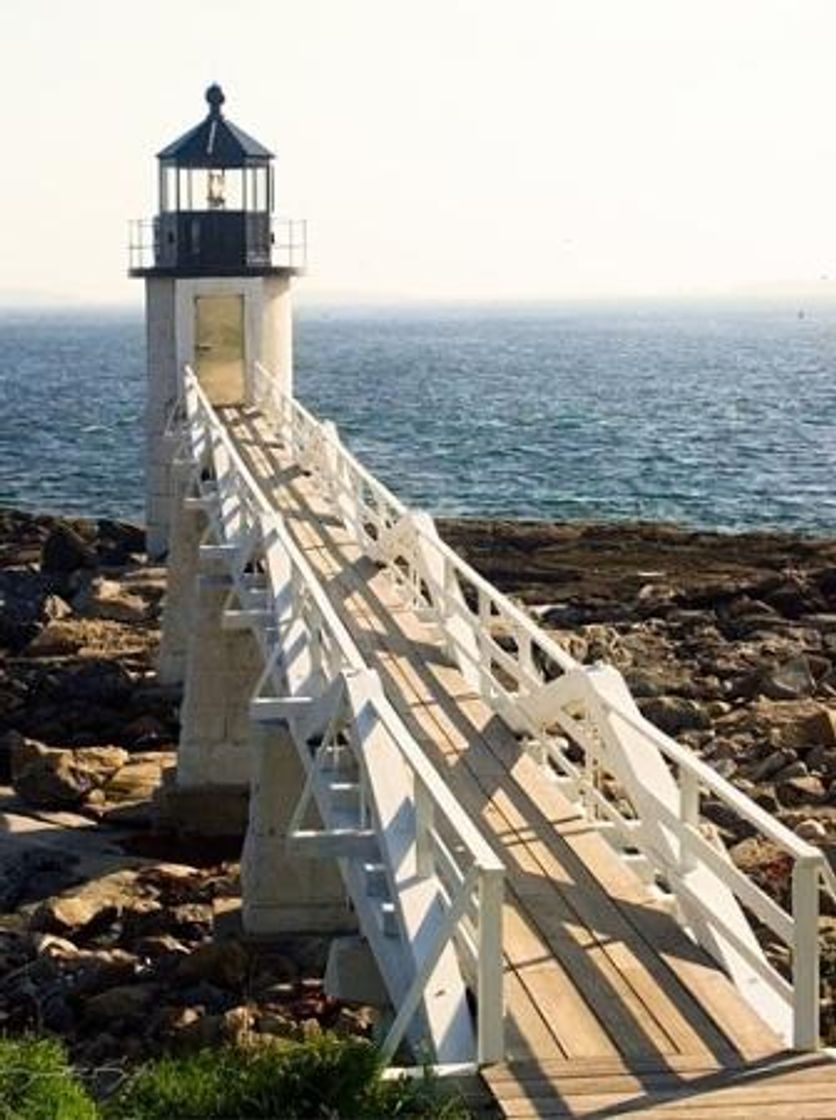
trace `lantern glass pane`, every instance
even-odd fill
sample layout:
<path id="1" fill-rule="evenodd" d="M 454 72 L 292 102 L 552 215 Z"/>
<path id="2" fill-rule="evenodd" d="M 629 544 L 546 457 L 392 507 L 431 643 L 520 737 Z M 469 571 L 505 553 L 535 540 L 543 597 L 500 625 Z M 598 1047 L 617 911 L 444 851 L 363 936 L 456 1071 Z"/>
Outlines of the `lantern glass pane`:
<path id="1" fill-rule="evenodd" d="M 190 210 L 194 209 L 192 202 L 192 173 L 190 168 L 180 168 L 178 171 L 178 190 L 179 192 L 178 205 L 179 210 Z"/>
<path id="2" fill-rule="evenodd" d="M 177 187 L 177 171 L 176 167 L 164 164 L 161 170 L 160 185 L 161 196 L 160 201 L 160 212 L 172 212 L 178 210 Z"/>

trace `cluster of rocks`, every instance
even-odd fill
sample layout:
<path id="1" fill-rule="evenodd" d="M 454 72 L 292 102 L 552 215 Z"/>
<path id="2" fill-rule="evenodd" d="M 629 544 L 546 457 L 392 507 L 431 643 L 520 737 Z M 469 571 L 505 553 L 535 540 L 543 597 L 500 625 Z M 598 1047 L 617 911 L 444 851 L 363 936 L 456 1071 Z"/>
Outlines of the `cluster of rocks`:
<path id="1" fill-rule="evenodd" d="M 154 673 L 165 572 L 146 563 L 143 532 L 130 525 L 0 511 L 0 1032 L 49 1031 L 63 1036 L 75 1061 L 91 1065 L 129 1061 L 170 1049 L 189 1049 L 229 1041 L 253 1046 L 284 1038 L 302 1039 L 325 1029 L 368 1035 L 375 1019 L 372 1011 L 340 1004 L 324 995 L 322 983 L 326 946 L 320 939 L 296 938 L 261 950 L 246 943 L 238 931 L 239 870 L 236 851 L 152 830 L 152 800 L 166 769 L 175 763 L 180 690 L 159 684 Z"/>
<path id="2" fill-rule="evenodd" d="M 110 521 L 67 520 L 8 511 L 0 514 L 0 782 L 11 782 L 19 794 L 34 806 L 85 809 L 105 817 L 113 811 L 123 818 L 147 816 L 149 793 L 159 783 L 162 770 L 172 764 L 178 729 L 179 690 L 157 683 L 153 661 L 159 638 L 159 607 L 164 588 L 164 571 L 144 565 L 144 536 L 137 527 Z"/>
<path id="3" fill-rule="evenodd" d="M 143 564 L 144 534 L 135 527 L 109 521 L 92 522 L 0 512 L 0 736 L 9 729 L 53 747 L 74 747 L 106 744 L 145 750 L 177 741 L 177 692 L 156 683 L 153 661 L 159 638 L 159 606 L 164 590 L 164 570 Z M 9 747 L 0 750 L 0 777 L 8 776 Z"/>
<path id="4" fill-rule="evenodd" d="M 240 894 L 236 867 L 230 864 L 201 869 L 185 865 L 128 860 L 135 865 L 107 871 L 43 900 L 17 902 L 13 914 L 0 915 L 0 1030 L 18 1033 L 35 1030 L 60 1034 L 68 1043 L 74 1060 L 87 1065 L 137 1060 L 166 1050 L 186 1051 L 227 1042 L 253 1046 L 272 1044 L 278 1039 L 304 1039 L 327 1030 L 366 1036 L 373 1027 L 373 1014 L 361 1008 L 352 1009 L 323 994 L 321 977 L 326 946 L 317 939 L 290 939 L 260 950 L 231 934 L 223 936 L 223 918 Z M 49 872 L 73 876 L 56 848 Z M 33 890 L 32 869 L 23 889 L 25 899 Z"/>

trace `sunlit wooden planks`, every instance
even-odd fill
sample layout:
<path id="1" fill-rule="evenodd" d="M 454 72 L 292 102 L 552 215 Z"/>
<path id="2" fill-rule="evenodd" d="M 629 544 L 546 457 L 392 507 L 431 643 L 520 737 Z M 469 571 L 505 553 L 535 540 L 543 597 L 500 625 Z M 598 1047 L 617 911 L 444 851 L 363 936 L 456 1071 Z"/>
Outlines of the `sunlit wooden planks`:
<path id="1" fill-rule="evenodd" d="M 728 1054 L 722 1063 L 707 1063 L 700 1055 L 681 1055 L 664 1061 L 557 1061 L 506 1063 L 483 1070 L 483 1077 L 500 1110 L 510 1120 L 539 1117 L 618 1117 L 703 1117 L 710 1120 L 786 1117 L 815 1119 L 836 1116 L 836 1065 L 828 1055 L 773 1054 L 750 1062 Z"/>
<path id="2" fill-rule="evenodd" d="M 577 1057 L 619 1053 L 634 1057 L 700 1052 L 705 1060 L 733 1048 L 744 1054 L 777 1049 L 777 1040 L 743 1002 L 728 981 L 688 939 L 640 883 L 519 747 L 508 730 L 469 688 L 444 656 L 438 634 L 406 609 L 387 575 L 362 557 L 309 480 L 263 441 L 258 419 L 231 416 L 240 447 L 320 577 L 358 644 L 381 674 L 391 700 L 436 764 L 446 768 L 451 788 L 507 862 L 509 883 L 505 943 L 509 1008 L 520 1029 L 508 1031 L 511 1047 L 537 1056 L 542 1048 Z"/>

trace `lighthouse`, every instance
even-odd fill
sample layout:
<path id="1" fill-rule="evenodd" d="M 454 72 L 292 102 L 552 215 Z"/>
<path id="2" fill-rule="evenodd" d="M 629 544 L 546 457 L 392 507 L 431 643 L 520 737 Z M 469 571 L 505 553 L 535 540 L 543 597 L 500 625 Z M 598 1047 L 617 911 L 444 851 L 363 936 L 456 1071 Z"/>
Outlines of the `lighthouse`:
<path id="1" fill-rule="evenodd" d="M 177 759 L 154 798 L 157 825 L 195 835 L 244 836 L 245 926 L 254 935 L 280 930 L 337 931 L 355 928 L 338 868 L 289 857 L 285 851 L 285 832 L 306 778 L 294 749 L 281 746 L 283 730 L 253 722 L 250 706 L 265 668 L 264 651 L 252 628 L 226 625 L 231 584 L 222 559 L 212 556 L 211 496 L 198 494 L 209 470 L 185 445 L 184 389 L 194 374 L 218 424 L 234 406 L 252 408 L 256 397 L 254 378 L 273 380 L 274 388 L 289 396 L 292 392 L 291 283 L 305 267 L 305 222 L 275 218 L 273 153 L 225 117 L 223 91 L 215 84 L 206 91 L 206 118 L 159 152 L 158 211 L 154 219 L 132 223 L 130 274 L 145 281 L 148 385 L 146 412 L 147 534 L 149 554 L 168 563 L 157 670 L 160 683 L 182 687 Z"/>
<path id="2" fill-rule="evenodd" d="M 241 403 L 248 398 L 253 366 L 258 361 L 270 370 L 284 392 L 292 393 L 292 343 L 291 282 L 305 266 L 305 223 L 274 218 L 275 183 L 272 152 L 225 116 L 223 90 L 215 83 L 206 90 L 207 113 L 205 119 L 158 152 L 158 210 L 155 218 L 131 223 L 129 275 L 145 279 L 148 390 L 146 401 L 146 518 L 149 555 L 157 559 L 167 553 L 173 492 L 171 467 L 174 448 L 166 433 L 181 392 L 182 370 L 191 365 L 211 402 L 217 406 Z"/>

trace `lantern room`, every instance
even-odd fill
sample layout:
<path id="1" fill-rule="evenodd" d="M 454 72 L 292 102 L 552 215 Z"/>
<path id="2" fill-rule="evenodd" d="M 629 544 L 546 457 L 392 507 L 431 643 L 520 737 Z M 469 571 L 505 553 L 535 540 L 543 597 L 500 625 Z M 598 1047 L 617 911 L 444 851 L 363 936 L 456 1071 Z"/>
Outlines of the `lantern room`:
<path id="1" fill-rule="evenodd" d="M 205 120 L 159 152 L 159 208 L 154 230 L 154 264 L 157 269 L 172 269 L 183 275 L 258 273 L 270 267 L 272 258 L 271 214 L 273 207 L 273 153 L 223 116 L 224 93 L 215 83 L 205 92 L 209 110 Z"/>

